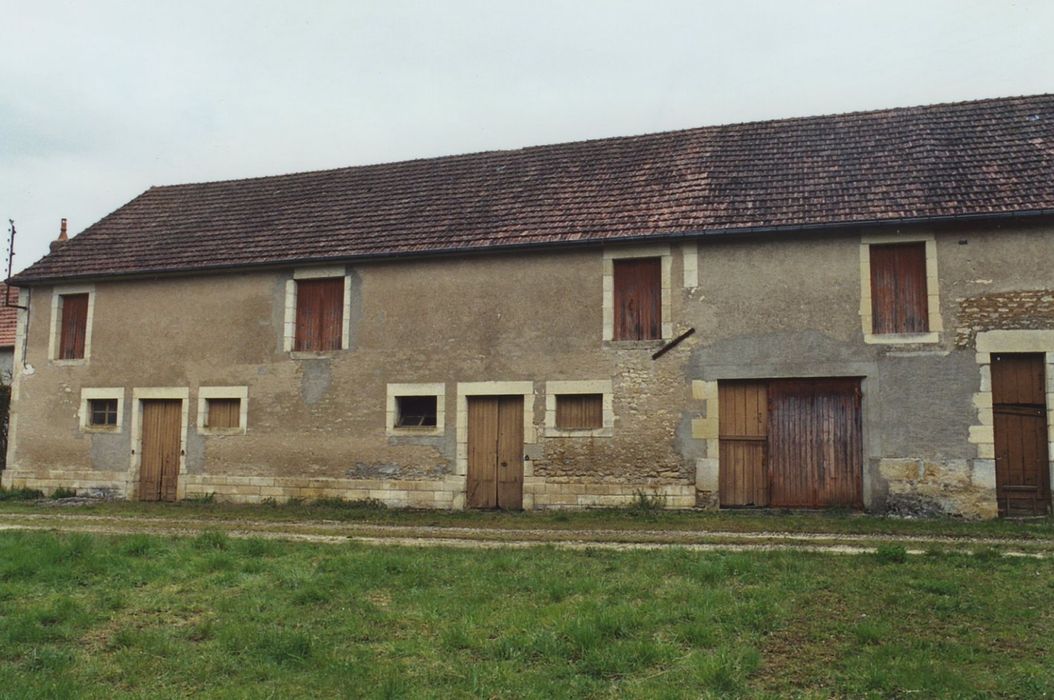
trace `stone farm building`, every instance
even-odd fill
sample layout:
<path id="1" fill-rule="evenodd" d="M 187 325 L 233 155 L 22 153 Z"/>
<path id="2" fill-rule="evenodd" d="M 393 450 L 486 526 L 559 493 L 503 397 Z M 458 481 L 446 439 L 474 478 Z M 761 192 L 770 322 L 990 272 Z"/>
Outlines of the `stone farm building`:
<path id="1" fill-rule="evenodd" d="M 295 498 L 378 499 L 396 507 L 529 509 L 621 505 L 648 493 L 671 507 L 842 507 L 979 517 L 1049 511 L 1054 398 L 1054 94 L 733 125 L 232 181 L 152 187 L 11 279 L 21 289 L 6 486 L 105 492 L 143 501 L 204 496 L 246 502 Z"/>

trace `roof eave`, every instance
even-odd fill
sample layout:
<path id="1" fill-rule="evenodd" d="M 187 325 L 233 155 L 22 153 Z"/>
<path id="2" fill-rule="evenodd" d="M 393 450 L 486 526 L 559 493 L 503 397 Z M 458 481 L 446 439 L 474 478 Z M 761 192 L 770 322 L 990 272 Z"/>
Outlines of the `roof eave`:
<path id="1" fill-rule="evenodd" d="M 677 240 L 711 238 L 731 236 L 752 236 L 804 232 L 831 233 L 848 229 L 951 223 L 956 222 L 991 222 L 1003 220 L 1032 219 L 1054 216 L 1054 208 L 923 217 L 903 217 L 892 219 L 868 219 L 789 225 L 738 227 L 643 234 L 634 236 L 602 237 L 563 241 L 471 247 L 440 248 L 418 251 L 372 253 L 340 257 L 301 257 L 258 263 L 239 263 L 188 268 L 160 268 L 120 272 L 34 277 L 24 277 L 21 272 L 5 280 L 8 285 L 28 287 L 93 280 L 128 279 L 162 276 L 213 274 L 234 270 L 263 270 L 315 264 L 333 264 L 401 259 L 446 257 L 514 252 L 528 250 L 563 249 Z"/>

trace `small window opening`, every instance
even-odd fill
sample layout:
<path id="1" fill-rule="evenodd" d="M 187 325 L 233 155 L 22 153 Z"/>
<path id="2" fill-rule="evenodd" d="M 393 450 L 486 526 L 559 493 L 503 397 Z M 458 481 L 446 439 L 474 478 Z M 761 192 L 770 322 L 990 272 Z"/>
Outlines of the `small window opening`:
<path id="1" fill-rule="evenodd" d="M 556 425 L 558 429 L 567 430 L 588 430 L 603 428 L 603 394 L 569 394 L 556 396 Z"/>
<path id="2" fill-rule="evenodd" d="M 104 427 L 115 427 L 117 424 L 118 399 L 89 399 L 90 425 Z"/>
<path id="3" fill-rule="evenodd" d="M 437 423 L 437 396 L 400 396 L 396 397 L 397 409 L 396 427 L 435 427 Z"/>
<path id="4" fill-rule="evenodd" d="M 206 400 L 207 406 L 206 427 L 211 429 L 240 428 L 241 400 L 237 398 L 212 398 Z"/>

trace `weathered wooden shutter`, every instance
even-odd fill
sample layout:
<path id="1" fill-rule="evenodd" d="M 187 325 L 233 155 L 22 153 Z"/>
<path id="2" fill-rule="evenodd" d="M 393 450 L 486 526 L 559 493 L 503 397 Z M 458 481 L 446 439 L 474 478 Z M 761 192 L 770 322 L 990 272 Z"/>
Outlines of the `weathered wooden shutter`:
<path id="1" fill-rule="evenodd" d="M 207 400 L 207 428 L 240 428 L 241 401 L 237 398 L 229 399 L 218 398 Z"/>
<path id="2" fill-rule="evenodd" d="M 305 351 L 321 351 L 341 349 L 342 339 L 344 295 L 344 278 L 327 278 L 314 280 L 297 280 L 297 303 L 296 332 L 294 349 Z"/>
<path id="3" fill-rule="evenodd" d="M 615 340 L 644 340 L 661 338 L 661 270 L 659 258 L 617 259 L 613 264 L 614 298 L 614 331 L 613 336 Z"/>
<path id="4" fill-rule="evenodd" d="M 919 243 L 871 245 L 870 250 L 870 262 L 873 332 L 877 334 L 910 333 L 921 333 L 929 330 L 925 243 Z"/>
<path id="5" fill-rule="evenodd" d="M 58 359 L 84 359 L 88 305 L 88 294 L 61 295 L 61 328 L 59 352 Z"/>
<path id="6" fill-rule="evenodd" d="M 564 430 L 587 429 L 597 429 L 603 427 L 603 394 L 578 394 L 576 395 L 558 395 L 556 401 L 556 427 Z"/>

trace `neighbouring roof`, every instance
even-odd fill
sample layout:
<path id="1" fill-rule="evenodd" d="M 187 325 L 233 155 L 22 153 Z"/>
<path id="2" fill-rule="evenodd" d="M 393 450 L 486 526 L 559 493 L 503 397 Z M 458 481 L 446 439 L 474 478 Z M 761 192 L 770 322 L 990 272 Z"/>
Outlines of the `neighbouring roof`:
<path id="1" fill-rule="evenodd" d="M 7 285 L 0 284 L 0 349 L 12 348 L 15 344 L 17 319 L 17 313 L 18 309 L 14 306 L 6 306 L 5 301 L 8 289 Z M 18 304 L 19 296 L 19 290 L 15 287 L 10 287 L 10 304 Z"/>
<path id="2" fill-rule="evenodd" d="M 197 271 L 227 267 L 600 241 L 891 221 L 1054 211 L 1054 96 L 1049 94 L 740 124 L 241 180 L 153 187 L 13 278 L 18 283 L 169 271 Z"/>

